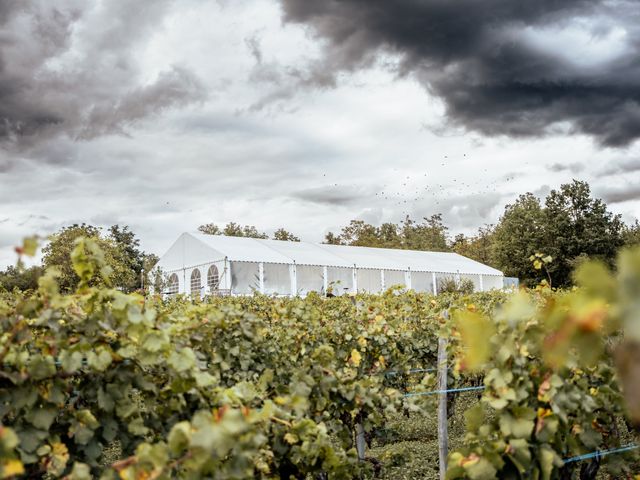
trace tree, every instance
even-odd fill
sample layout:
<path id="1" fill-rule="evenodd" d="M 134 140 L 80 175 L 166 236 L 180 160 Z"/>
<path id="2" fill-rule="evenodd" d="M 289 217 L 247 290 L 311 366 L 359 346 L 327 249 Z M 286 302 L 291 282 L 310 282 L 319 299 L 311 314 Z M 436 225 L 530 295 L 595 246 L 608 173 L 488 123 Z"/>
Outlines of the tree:
<path id="1" fill-rule="evenodd" d="M 43 273 L 43 268 L 40 266 L 34 266 L 27 268 L 17 268 L 13 266 L 9 266 L 6 270 L 0 272 L 0 290 L 12 291 L 12 290 L 17 289 L 23 291 L 35 291 L 38 287 L 38 280 Z"/>
<path id="2" fill-rule="evenodd" d="M 493 238 L 492 256 L 498 269 L 502 270 L 507 276 L 517 277 L 525 283 L 537 282 L 542 279 L 541 273 L 533 270 L 529 258 L 533 254 L 544 249 L 545 227 L 544 213 L 539 199 L 530 192 L 519 197 L 515 203 L 507 205 L 504 213 L 494 231 Z"/>
<path id="3" fill-rule="evenodd" d="M 624 245 L 631 246 L 640 244 L 640 222 L 636 219 L 632 225 L 624 225 L 622 235 Z"/>
<path id="4" fill-rule="evenodd" d="M 255 226 L 246 225 L 242 226 L 234 222 L 230 222 L 222 229 L 211 223 L 198 226 L 198 230 L 202 233 L 210 235 L 221 235 L 239 237 L 247 237 L 252 238 L 267 239 L 269 238 L 266 233 L 258 231 Z"/>
<path id="5" fill-rule="evenodd" d="M 99 228 L 85 224 L 75 224 L 64 228 L 51 236 L 49 242 L 43 249 L 43 266 L 47 269 L 53 267 L 57 268 L 60 273 L 59 283 L 62 291 L 73 291 L 77 287 L 79 278 L 73 268 L 70 257 L 77 238 L 84 237 L 94 239 L 105 254 L 105 262 L 112 270 L 111 278 L 114 286 L 126 290 L 135 284 L 135 272 L 131 266 L 131 261 L 121 244 L 111 238 L 102 236 Z M 96 285 L 101 284 L 102 280 L 98 276 L 93 280 Z M 125 235 L 130 232 L 124 231 Z"/>
<path id="6" fill-rule="evenodd" d="M 144 272 L 149 272 L 158 260 L 157 256 L 153 254 L 147 254 L 139 248 L 140 242 L 128 226 L 121 227 L 118 225 L 114 225 L 109 228 L 109 238 L 112 239 L 124 255 L 124 259 L 133 273 L 131 284 L 119 286 L 129 292 L 141 289 L 143 286 L 143 276 Z"/>
<path id="7" fill-rule="evenodd" d="M 197 230 L 204 234 L 211 235 L 221 235 L 222 233 L 221 229 L 216 225 L 212 223 L 207 223 L 209 224 L 200 225 Z"/>
<path id="8" fill-rule="evenodd" d="M 434 251 L 449 251 L 447 240 L 447 233 L 448 229 L 443 223 L 441 214 L 435 214 L 430 217 L 424 217 L 422 222 L 418 223 L 411 219 L 407 216 L 400 226 L 400 230 L 402 238 L 402 248 L 415 250 Z"/>
<path id="9" fill-rule="evenodd" d="M 607 210 L 607 206 L 602 200 L 592 198 L 589 186 L 586 182 L 574 180 L 571 184 L 562 184 L 559 190 L 552 190 L 545 200 L 544 218 L 545 236 L 544 253 L 552 256 L 554 260 L 548 267 L 555 286 L 567 286 L 571 284 L 571 272 L 579 261 L 586 258 L 597 258 L 612 266 L 618 250 L 624 243 L 623 232 L 624 226 L 620 215 L 615 215 Z"/>
<path id="10" fill-rule="evenodd" d="M 358 246 L 364 246 L 375 247 L 379 246 L 379 242 L 378 231 L 376 227 L 361 220 L 351 220 L 348 226 L 343 227 L 340 236 L 342 242 L 347 245 Z"/>
<path id="11" fill-rule="evenodd" d="M 483 227 L 479 227 L 478 231 L 476 235 L 467 237 L 462 234 L 457 235 L 451 245 L 451 249 L 455 252 L 459 254 L 485 264 L 492 266 L 496 264 L 493 254 L 494 236 L 494 225 L 487 225 Z"/>
<path id="12" fill-rule="evenodd" d="M 330 231 L 325 236 L 323 243 L 333 245 L 343 245 L 342 241 L 339 235 L 337 235 Z"/>
<path id="13" fill-rule="evenodd" d="M 326 234 L 324 243 L 331 244 L 385 248 L 410 249 L 433 251 L 448 251 L 447 238 L 447 227 L 443 224 L 441 215 L 437 214 L 428 218 L 424 218 L 422 223 L 418 223 L 407 216 L 405 220 L 398 225 L 391 223 L 385 223 L 378 227 L 360 220 L 351 220 L 349 224 L 341 229 L 341 233 L 337 235 L 332 232 Z"/>
<path id="14" fill-rule="evenodd" d="M 243 227 L 243 235 L 244 237 L 261 239 L 267 239 L 269 238 L 267 234 L 263 232 L 259 232 L 256 228 L 255 226 L 251 226 L 247 225 Z"/>
<path id="15" fill-rule="evenodd" d="M 392 223 L 383 223 L 378 230 L 378 235 L 380 239 L 382 247 L 387 248 L 400 248 L 402 244 L 402 239 L 398 232 L 398 226 Z"/>
<path id="16" fill-rule="evenodd" d="M 299 242 L 300 240 L 299 238 L 294 235 L 283 228 L 279 228 L 274 232 L 273 239 L 275 240 L 288 241 Z"/>

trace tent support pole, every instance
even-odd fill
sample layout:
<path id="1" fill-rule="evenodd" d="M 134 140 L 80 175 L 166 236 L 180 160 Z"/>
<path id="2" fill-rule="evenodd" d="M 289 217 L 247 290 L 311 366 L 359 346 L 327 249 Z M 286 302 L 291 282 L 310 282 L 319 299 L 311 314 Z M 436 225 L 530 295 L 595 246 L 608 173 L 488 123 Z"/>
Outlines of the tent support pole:
<path id="1" fill-rule="evenodd" d="M 323 283 L 324 295 L 326 296 L 328 293 L 328 268 L 327 266 L 323 266 Z"/>
<path id="2" fill-rule="evenodd" d="M 290 278 L 291 286 L 291 294 L 292 296 L 296 296 L 298 292 L 297 289 L 297 270 L 295 262 L 291 265 L 289 265 Z"/>
<path id="3" fill-rule="evenodd" d="M 259 290 L 261 294 L 265 294 L 264 279 L 264 263 L 260 262 L 258 266 L 259 266 Z"/>

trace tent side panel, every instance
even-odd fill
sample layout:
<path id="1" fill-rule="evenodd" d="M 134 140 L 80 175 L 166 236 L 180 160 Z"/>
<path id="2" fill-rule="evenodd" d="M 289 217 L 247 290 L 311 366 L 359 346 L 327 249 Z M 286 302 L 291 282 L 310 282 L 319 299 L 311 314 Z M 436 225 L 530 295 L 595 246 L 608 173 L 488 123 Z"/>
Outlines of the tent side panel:
<path id="1" fill-rule="evenodd" d="M 292 285 L 289 265 L 283 264 L 264 263 L 263 269 L 264 281 L 264 293 L 270 295 L 291 295 L 291 285 Z"/>
<path id="2" fill-rule="evenodd" d="M 324 288 L 323 267 L 318 266 L 296 265 L 297 281 L 297 293 L 301 295 L 305 295 L 313 291 L 321 293 L 324 292 Z"/>
<path id="3" fill-rule="evenodd" d="M 439 294 L 441 292 L 445 282 L 454 281 L 456 280 L 456 274 L 454 273 L 436 273 L 436 289 Z"/>
<path id="4" fill-rule="evenodd" d="M 353 291 L 353 268 L 335 267 L 328 267 L 327 272 L 329 286 L 332 290 L 334 294 L 339 295 Z"/>
<path id="5" fill-rule="evenodd" d="M 395 270 L 384 270 L 385 284 L 385 288 L 388 289 L 392 287 L 399 285 L 406 289 L 405 271 Z"/>
<path id="6" fill-rule="evenodd" d="M 431 272 L 418 272 L 412 271 L 411 275 L 412 283 L 412 289 L 416 291 L 416 292 L 433 294 L 433 287 L 433 276 Z"/>
<path id="7" fill-rule="evenodd" d="M 474 288 L 474 292 L 478 292 L 482 290 L 481 288 L 480 281 L 480 275 L 470 274 L 460 274 L 460 280 L 471 280 L 473 284 Z M 487 288 L 484 285 L 484 281 L 483 284 L 483 288 Z"/>
<path id="8" fill-rule="evenodd" d="M 504 277 L 495 275 L 483 275 L 483 286 L 485 291 L 496 289 L 502 289 L 504 286 Z"/>
<path id="9" fill-rule="evenodd" d="M 259 265 L 257 262 L 230 262 L 231 272 L 231 291 L 233 294 L 246 295 L 259 291 L 260 286 Z"/>
<path id="10" fill-rule="evenodd" d="M 382 289 L 382 281 L 381 277 L 380 270 L 376 269 L 357 269 L 357 283 L 358 291 L 362 291 L 370 293 L 379 293 Z"/>

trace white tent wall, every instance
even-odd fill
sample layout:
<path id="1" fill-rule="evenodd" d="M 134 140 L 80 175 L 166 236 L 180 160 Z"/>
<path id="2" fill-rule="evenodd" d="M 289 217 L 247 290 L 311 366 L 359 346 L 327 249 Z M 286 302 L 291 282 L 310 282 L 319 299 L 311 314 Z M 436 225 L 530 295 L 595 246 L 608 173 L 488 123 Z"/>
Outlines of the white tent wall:
<path id="1" fill-rule="evenodd" d="M 263 263 L 263 293 L 270 295 L 291 295 L 292 291 L 292 278 L 290 265 L 281 264 Z"/>
<path id="2" fill-rule="evenodd" d="M 492 275 L 482 275 L 483 287 L 483 291 L 487 291 L 495 289 L 502 289 L 504 286 L 504 277 L 500 276 Z"/>
<path id="3" fill-rule="evenodd" d="M 417 292 L 426 293 L 434 293 L 433 282 L 433 274 L 430 272 L 417 272 L 411 271 L 411 288 Z"/>
<path id="4" fill-rule="evenodd" d="M 382 291 L 382 282 L 381 271 L 378 269 L 356 269 L 357 277 L 357 288 L 359 292 L 378 293 Z"/>
<path id="5" fill-rule="evenodd" d="M 327 282 L 330 288 L 332 288 L 333 293 L 339 295 L 345 293 L 349 293 L 353 291 L 353 268 L 335 267 L 327 267 Z"/>
<path id="6" fill-rule="evenodd" d="M 230 292 L 234 294 L 245 295 L 252 294 L 256 291 L 261 291 L 260 272 L 260 264 L 257 262 L 244 262 L 230 262 L 231 280 Z"/>
<path id="7" fill-rule="evenodd" d="M 458 274 L 454 273 L 444 273 L 436 272 L 435 277 L 436 275 L 436 290 L 439 294 L 443 286 L 444 282 L 451 280 L 455 280 L 458 276 Z"/>
<path id="8" fill-rule="evenodd" d="M 297 294 L 301 295 L 305 295 L 313 291 L 320 292 L 324 292 L 324 268 L 320 266 L 296 265 Z"/>
<path id="9" fill-rule="evenodd" d="M 393 286 L 401 285 L 402 287 L 406 288 L 406 272 L 398 270 L 383 270 L 384 280 L 384 288 L 387 289 Z"/>
<path id="10" fill-rule="evenodd" d="M 220 260 L 215 262 L 211 262 L 191 267 L 180 271 L 179 276 L 184 277 L 184 285 L 179 292 L 191 295 L 198 295 L 201 297 L 219 290 L 223 290 L 228 288 L 228 269 L 224 260 Z M 217 274 L 217 287 L 214 285 L 210 285 L 212 271 L 209 270 L 214 267 Z M 193 286 L 197 286 L 197 282 L 194 282 L 194 272 L 199 272 L 200 278 L 199 288 L 195 291 Z"/>
<path id="11" fill-rule="evenodd" d="M 481 285 L 480 275 L 466 274 L 460 274 L 459 277 L 460 281 L 465 280 L 471 280 L 473 283 L 475 293 L 476 292 L 482 291 L 484 286 L 484 284 Z"/>

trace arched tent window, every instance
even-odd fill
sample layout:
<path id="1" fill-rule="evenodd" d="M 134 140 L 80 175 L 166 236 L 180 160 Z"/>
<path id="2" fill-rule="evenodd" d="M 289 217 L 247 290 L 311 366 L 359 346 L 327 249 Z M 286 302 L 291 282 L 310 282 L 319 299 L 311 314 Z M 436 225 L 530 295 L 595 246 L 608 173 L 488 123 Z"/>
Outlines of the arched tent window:
<path id="1" fill-rule="evenodd" d="M 207 277 L 207 283 L 210 291 L 218 290 L 219 286 L 219 273 L 218 269 L 216 265 L 211 265 L 208 270 Z"/>
<path id="2" fill-rule="evenodd" d="M 197 268 L 192 271 L 190 279 L 191 293 L 191 294 L 195 296 L 199 296 L 200 295 L 201 283 L 201 275 L 200 271 Z"/>
<path id="3" fill-rule="evenodd" d="M 169 295 L 174 295 L 178 293 L 179 291 L 179 279 L 178 274 L 174 273 L 169 276 L 165 293 Z"/>

